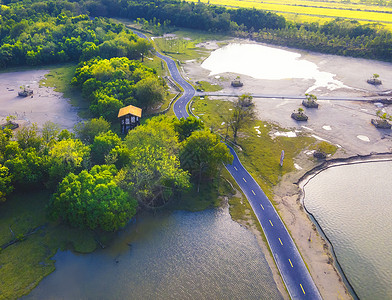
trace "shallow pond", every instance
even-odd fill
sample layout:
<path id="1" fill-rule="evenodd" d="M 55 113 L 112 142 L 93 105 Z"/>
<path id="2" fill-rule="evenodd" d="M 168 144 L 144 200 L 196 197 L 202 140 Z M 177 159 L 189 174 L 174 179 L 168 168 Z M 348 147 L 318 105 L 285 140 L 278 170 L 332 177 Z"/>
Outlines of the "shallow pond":
<path id="1" fill-rule="evenodd" d="M 147 215 L 140 216 L 136 222 L 128 226 L 116 239 L 112 246 L 86 255 L 75 254 L 69 251 L 57 253 L 54 258 L 56 262 L 56 271 L 43 280 L 26 298 L 31 299 L 282 299 L 264 255 L 254 235 L 231 219 L 227 208 L 194 213 L 179 211 L 172 213 L 159 213 L 155 216 Z"/>
<path id="2" fill-rule="evenodd" d="M 305 196 L 304 203 L 308 211 L 312 213 L 325 233 L 332 243 L 342 268 L 360 299 L 392 299 L 392 258 L 391 254 L 392 244 L 392 196 L 390 186 L 392 179 L 392 162 L 375 162 L 333 167 L 322 172 L 310 180 L 305 187 Z"/>
<path id="3" fill-rule="evenodd" d="M 320 71 L 315 63 L 306 60 L 301 58 L 301 54 L 294 52 L 257 44 L 237 44 L 233 43 L 216 50 L 203 62 L 201 66 L 206 69 L 211 71 L 210 75 L 214 75 L 227 72 L 230 72 L 247 75 L 257 79 L 279 80 L 291 78 L 308 79 L 312 79 L 316 82 L 308 88 L 307 93 L 319 87 L 325 87 L 331 90 L 339 88 L 346 87 L 341 81 L 334 79 L 335 74 Z"/>

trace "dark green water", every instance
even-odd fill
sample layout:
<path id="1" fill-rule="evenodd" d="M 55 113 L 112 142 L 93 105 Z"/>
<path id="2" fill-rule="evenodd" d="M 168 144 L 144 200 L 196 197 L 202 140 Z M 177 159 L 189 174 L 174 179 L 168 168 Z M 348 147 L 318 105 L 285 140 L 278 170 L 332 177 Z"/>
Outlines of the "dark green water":
<path id="1" fill-rule="evenodd" d="M 55 255 L 56 271 L 47 277 L 25 298 L 30 299 L 282 299 L 274 281 L 269 267 L 254 235 L 237 223 L 232 221 L 227 208 L 194 213 L 179 211 L 172 213 L 160 213 L 155 216 L 143 215 L 135 223 L 130 225 L 119 235 L 111 246 L 87 255 L 75 254 L 69 251 L 59 252 Z"/>

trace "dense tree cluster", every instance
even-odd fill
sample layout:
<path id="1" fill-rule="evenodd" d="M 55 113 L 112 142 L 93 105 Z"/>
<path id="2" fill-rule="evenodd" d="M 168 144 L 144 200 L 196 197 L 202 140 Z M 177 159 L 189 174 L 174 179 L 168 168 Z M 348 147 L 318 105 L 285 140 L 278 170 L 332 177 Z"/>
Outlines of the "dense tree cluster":
<path id="1" fill-rule="evenodd" d="M 231 9 L 220 6 L 208 5 L 200 2 L 196 3 L 174 0 L 136 0 L 130 1 L 122 0 L 118 1 L 109 0 L 105 1 L 85 1 L 85 9 L 95 16 L 114 16 L 133 19 L 142 18 L 149 20 L 153 20 L 154 18 L 163 24 L 166 21 L 175 26 L 204 30 L 226 32 L 234 28 L 239 27 L 250 30 L 258 30 L 264 28 L 281 28 L 285 26 L 285 19 L 277 14 L 255 9 Z"/>
<path id="2" fill-rule="evenodd" d="M 139 39 L 122 25 L 113 23 L 102 17 L 118 17 L 130 19 L 144 19 L 152 22 L 159 28 L 168 28 L 169 25 L 208 31 L 234 32 L 239 36 L 250 37 L 260 41 L 329 53 L 391 61 L 392 53 L 392 33 L 378 24 L 360 24 L 356 21 L 345 21 L 338 19 L 322 25 L 315 23 L 298 23 L 286 21 L 284 17 L 266 11 L 246 8 L 234 9 L 201 3 L 192 3 L 176 0 L 85 0 L 72 2 L 64 1 L 2 1 L 7 5 L 0 5 L 0 68 L 21 65 L 37 65 L 57 62 L 87 60 L 96 56 L 107 58 L 124 56 L 133 59 L 138 58 L 151 49 L 150 43 L 143 39 Z"/>
<path id="3" fill-rule="evenodd" d="M 104 18 L 96 18 L 92 20 L 85 14 L 80 14 L 80 4 L 73 2 L 59 1 L 37 2 L 30 4 L 26 1 L 14 3 L 7 5 L 0 5 L 0 68 L 23 65 L 38 65 L 62 62 L 85 60 L 98 56 L 105 58 L 110 58 L 118 56 L 123 56 L 133 59 L 140 57 L 151 49 L 150 43 L 144 39 L 140 39 L 121 24 L 116 24 Z"/>
<path id="4" fill-rule="evenodd" d="M 117 169 L 112 165 L 96 165 L 90 171 L 84 170 L 77 174 L 69 173 L 60 184 L 49 205 L 52 216 L 56 219 L 61 218 L 73 225 L 81 228 L 86 227 L 93 229 L 99 228 L 108 231 L 114 231 L 121 227 L 125 226 L 130 219 L 136 214 L 137 201 L 119 187 L 116 181 Z"/>
<path id="5" fill-rule="evenodd" d="M 190 187 L 192 180 L 199 178 L 201 173 L 206 181 L 216 178 L 223 163 L 230 162 L 232 158 L 228 150 L 213 133 L 203 130 L 203 124 L 194 118 L 180 120 L 161 116 L 150 119 L 146 123 L 129 132 L 124 140 L 109 129 L 109 123 L 102 118 L 86 121 L 75 126 L 76 135 L 66 130 L 60 131 L 54 123 L 46 123 L 40 134 L 36 126 L 23 127 L 15 134 L 8 128 L 0 130 L 0 202 L 4 202 L 9 194 L 14 190 L 23 191 L 46 188 L 54 192 L 48 207 L 51 216 L 55 219 L 60 219 L 76 227 L 113 231 L 125 225 L 134 215 L 138 207 L 145 208 L 154 208 L 162 206 L 174 199 L 183 191 Z"/>
<path id="6" fill-rule="evenodd" d="M 111 59 L 106 59 L 96 58 L 80 63 L 77 68 L 73 79 L 72 84 L 81 88 L 83 96 L 91 102 L 90 109 L 94 116 L 102 116 L 109 121 L 116 120 L 119 108 L 129 105 L 135 105 L 144 109 L 158 103 L 162 102 L 165 96 L 164 81 L 158 78 L 154 70 L 147 67 L 138 61 L 130 60 L 125 57 L 115 57 Z"/>

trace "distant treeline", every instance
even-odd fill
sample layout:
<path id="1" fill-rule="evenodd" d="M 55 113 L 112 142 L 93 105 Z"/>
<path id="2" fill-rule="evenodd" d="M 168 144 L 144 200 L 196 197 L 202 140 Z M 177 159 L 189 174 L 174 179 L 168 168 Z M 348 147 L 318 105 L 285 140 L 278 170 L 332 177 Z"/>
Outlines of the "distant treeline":
<path id="1" fill-rule="evenodd" d="M 63 1 L 59 2 L 50 1 L 50 2 L 38 2 L 31 4 L 15 3 L 8 6 L 0 5 L 0 69 L 14 66 L 29 65 L 41 65 L 62 62 L 86 60 L 96 56 L 104 58 L 120 57 L 124 56 L 135 60 L 151 49 L 150 43 L 144 39 L 140 39 L 123 25 L 114 23 L 105 18 L 96 18 L 92 20 L 85 14 L 79 14 L 81 10 L 79 5 Z"/>
<path id="2" fill-rule="evenodd" d="M 293 47 L 319 52 L 331 54 L 382 60 L 392 62 L 392 32 L 390 31 L 378 28 L 378 24 L 368 24 L 362 25 L 355 21 L 337 19 L 322 25 L 316 23 L 308 24 L 292 24 L 281 29 L 265 29 L 251 33 L 243 31 L 237 31 L 237 35 L 249 37 L 257 41 Z"/>
<path id="3" fill-rule="evenodd" d="M 112 0 L 89 0 L 84 3 L 84 8 L 93 15 L 115 16 L 132 19 L 143 18 L 149 20 L 155 19 L 162 24 L 165 22 L 175 26 L 217 32 L 231 32 L 239 36 L 252 38 L 258 41 L 294 47 L 326 53 L 383 60 L 392 62 L 392 32 L 383 28 L 380 24 L 361 24 L 357 21 L 337 19 L 322 25 L 315 23 L 298 23 L 286 21 L 285 18 L 274 13 L 253 9 L 233 9 L 200 3 L 191 3 L 174 0 L 142 0 L 138 1 Z"/>
<path id="4" fill-rule="evenodd" d="M 148 49 L 148 45 L 143 44 L 121 25 L 111 23 L 106 19 L 90 17 L 112 17 L 153 20 L 159 24 L 163 24 L 207 31 L 233 33 L 238 36 L 253 38 L 258 41 L 306 49 L 319 52 L 392 61 L 392 33 L 378 24 L 361 24 L 355 21 L 337 19 L 322 25 L 315 23 L 299 23 L 287 21 L 283 17 L 271 12 L 253 9 L 232 9 L 220 6 L 174 0 L 85 0 L 70 2 L 64 0 L 50 1 L 24 1 L 14 2 L 5 0 L 0 8 L 0 67 L 28 64 L 33 65 L 62 61 L 78 60 L 84 55 L 91 57 L 98 55 L 104 58 L 119 56 L 126 56 L 132 59 Z"/>

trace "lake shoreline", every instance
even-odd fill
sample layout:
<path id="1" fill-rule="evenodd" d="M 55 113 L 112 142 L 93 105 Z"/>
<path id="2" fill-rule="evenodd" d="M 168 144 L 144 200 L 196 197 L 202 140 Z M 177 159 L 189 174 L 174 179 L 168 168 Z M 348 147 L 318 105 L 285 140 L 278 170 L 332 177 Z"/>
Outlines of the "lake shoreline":
<path id="1" fill-rule="evenodd" d="M 371 153 L 367 155 L 359 155 L 351 156 L 344 158 L 338 158 L 326 160 L 317 166 L 306 172 L 299 179 L 295 184 L 299 186 L 300 192 L 300 202 L 306 212 L 310 217 L 311 221 L 316 225 L 318 231 L 326 241 L 328 241 L 330 251 L 334 259 L 334 263 L 336 268 L 337 268 L 350 292 L 354 297 L 354 299 L 360 299 L 356 292 L 349 279 L 343 269 L 338 259 L 332 242 L 319 223 L 317 219 L 307 208 L 305 202 L 305 187 L 309 181 L 320 173 L 330 168 L 341 166 L 345 166 L 349 165 L 367 163 L 375 163 L 379 162 L 392 161 L 392 153 L 387 152 L 385 153 Z"/>
<path id="2" fill-rule="evenodd" d="M 367 159 L 376 152 L 386 156 L 391 155 L 391 144 L 390 133 L 385 131 L 376 129 L 370 122 L 371 118 L 375 118 L 378 107 L 371 103 L 361 103 L 350 101 L 318 101 L 321 107 L 316 110 L 305 110 L 310 119 L 305 124 L 294 121 L 290 118 L 291 112 L 297 109 L 300 104 L 300 100 L 290 99 L 279 99 L 278 94 L 284 94 L 303 95 L 315 82 L 311 79 L 287 79 L 275 80 L 257 79 L 250 76 L 241 74 L 241 80 L 244 85 L 240 88 L 231 87 L 230 82 L 240 74 L 227 72 L 210 77 L 210 71 L 202 68 L 200 61 L 188 61 L 183 65 L 186 76 L 195 80 L 207 80 L 212 84 L 221 86 L 224 93 L 236 92 L 236 93 L 277 94 L 277 99 L 266 99 L 260 98 L 254 99 L 256 107 L 257 119 L 271 123 L 295 132 L 312 136 L 317 140 L 323 140 L 335 145 L 339 148 L 332 158 L 326 159 L 332 163 L 344 162 L 362 159 Z M 345 283 L 341 273 L 334 265 L 334 258 L 328 242 L 323 237 L 301 204 L 301 198 L 302 192 L 298 184 L 299 180 L 312 171 L 327 167 L 314 159 L 311 152 L 307 150 L 301 152 L 295 160 L 297 171 L 286 174 L 274 188 L 273 192 L 274 196 L 272 200 L 305 261 L 314 280 L 321 294 L 324 299 L 354 299 Z M 336 56 L 277 46 L 273 46 L 248 40 L 232 39 L 226 43 L 251 44 L 258 44 L 282 50 L 293 51 L 301 54 L 300 60 L 307 60 L 316 64 L 320 71 L 333 73 L 336 79 L 351 88 L 340 88 L 332 90 L 325 88 L 320 88 L 313 91 L 317 96 L 352 97 L 376 96 L 382 89 L 370 85 L 365 81 L 372 72 L 383 73 L 382 78 L 392 78 L 392 64 L 376 62 L 370 60 Z M 210 42 L 202 45 L 205 49 L 214 50 L 220 48 L 218 44 Z M 388 90 L 392 88 L 392 81 L 388 79 L 383 82 L 382 90 Z M 212 99 L 235 101 L 235 97 L 208 97 Z M 277 286 L 283 286 L 282 281 L 279 276 L 274 276 Z M 273 261 L 268 260 L 274 275 L 277 269 Z M 382 107 L 389 113 L 392 109 L 386 105 Z M 249 228 L 257 235 L 261 235 L 255 228 Z"/>
<path id="3" fill-rule="evenodd" d="M 276 186 L 274 190 L 276 205 L 297 246 L 304 257 L 311 274 L 317 285 L 324 299 L 336 299 L 336 296 L 342 296 L 342 292 L 336 286 L 343 286 L 348 299 L 359 299 L 349 280 L 341 267 L 334 250 L 333 245 L 328 238 L 314 216 L 308 212 L 303 202 L 305 195 L 303 188 L 306 183 L 312 178 L 321 172 L 331 167 L 362 163 L 368 163 L 392 160 L 392 153 L 371 153 L 367 155 L 356 155 L 329 159 L 322 162 L 318 162 L 308 168 L 307 171 L 298 172 L 294 172 L 283 177 L 280 183 Z M 310 232 L 309 237 L 306 236 L 305 232 Z M 303 158 L 299 157 L 300 162 Z"/>

